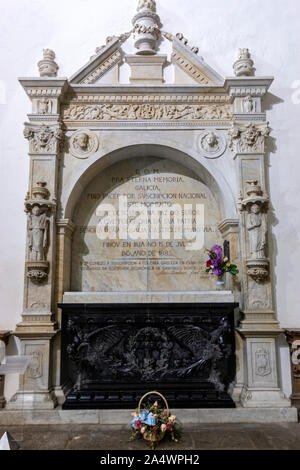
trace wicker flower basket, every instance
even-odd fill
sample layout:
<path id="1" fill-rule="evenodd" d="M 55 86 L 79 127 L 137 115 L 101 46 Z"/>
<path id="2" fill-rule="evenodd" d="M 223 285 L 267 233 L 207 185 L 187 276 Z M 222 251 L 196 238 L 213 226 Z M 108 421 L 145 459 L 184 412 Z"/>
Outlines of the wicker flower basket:
<path id="1" fill-rule="evenodd" d="M 162 441 L 165 436 L 165 432 L 155 435 L 152 433 L 146 431 L 143 435 L 143 438 L 151 443 L 151 447 L 154 448 L 155 444 L 156 443 Z M 154 391 L 145 394 L 141 399 L 138 406 L 138 412 L 140 415 L 142 403 L 145 398 L 150 395 L 158 395 L 163 401 L 165 405 L 167 414 L 167 417 L 170 417 L 171 414 L 169 408 L 168 403 L 166 399 L 161 393 Z"/>

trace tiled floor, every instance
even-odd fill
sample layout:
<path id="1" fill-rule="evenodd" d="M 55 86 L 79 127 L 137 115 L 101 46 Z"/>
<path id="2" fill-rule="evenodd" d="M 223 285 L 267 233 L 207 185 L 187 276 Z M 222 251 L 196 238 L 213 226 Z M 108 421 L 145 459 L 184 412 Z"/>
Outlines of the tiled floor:
<path id="1" fill-rule="evenodd" d="M 181 442 L 177 444 L 170 442 L 165 442 L 159 446 L 157 450 L 292 450 L 300 450 L 300 424 L 276 424 L 272 425 L 236 424 L 221 425 L 206 425 L 185 427 Z M 116 426 L 104 427 L 97 425 L 80 425 L 40 426 L 22 426 L 0 427 L 0 438 L 6 430 L 20 444 L 20 450 L 148 450 L 147 444 L 142 440 L 137 440 L 129 443 L 130 431 L 127 426 Z"/>

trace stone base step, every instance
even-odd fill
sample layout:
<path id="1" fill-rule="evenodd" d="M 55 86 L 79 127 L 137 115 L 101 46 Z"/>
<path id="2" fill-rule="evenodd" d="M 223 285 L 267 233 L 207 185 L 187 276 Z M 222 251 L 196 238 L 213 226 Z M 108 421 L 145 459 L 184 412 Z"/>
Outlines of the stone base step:
<path id="1" fill-rule="evenodd" d="M 27 410 L 21 411 L 0 410 L 0 426 L 21 425 L 40 425 L 79 424 L 122 425 L 130 424 L 132 418 L 131 414 L 133 410 L 63 410 L 59 407 L 54 410 Z M 179 421 L 183 424 L 214 424 L 237 423 L 258 423 L 262 424 L 273 423 L 298 423 L 298 413 L 296 408 L 245 408 L 239 407 L 235 409 L 172 409 L 172 413 L 176 415 Z"/>

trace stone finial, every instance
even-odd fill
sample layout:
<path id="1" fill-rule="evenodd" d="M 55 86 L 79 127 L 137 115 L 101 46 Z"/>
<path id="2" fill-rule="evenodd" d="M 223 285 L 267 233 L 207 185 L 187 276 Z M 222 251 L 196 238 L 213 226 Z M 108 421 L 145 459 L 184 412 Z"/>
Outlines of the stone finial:
<path id="1" fill-rule="evenodd" d="M 153 0 L 139 0 L 137 11 L 138 12 L 134 17 L 132 22 L 134 27 L 133 29 L 135 42 L 135 46 L 138 50 L 137 55 L 154 55 L 156 52 L 157 42 L 160 35 L 160 19 L 156 12 L 156 2 Z"/>
<path id="2" fill-rule="evenodd" d="M 44 49 L 43 52 L 43 59 L 40 61 L 38 63 L 39 72 L 41 77 L 56 77 L 57 75 L 58 68 L 59 68 L 57 64 L 54 60 L 55 58 L 55 52 L 49 49 Z"/>
<path id="3" fill-rule="evenodd" d="M 255 71 L 254 67 L 254 63 L 252 59 L 251 60 L 251 55 L 248 48 L 243 48 L 239 49 L 238 56 L 236 61 L 233 66 L 235 73 L 236 77 L 243 76 L 253 76 Z"/>

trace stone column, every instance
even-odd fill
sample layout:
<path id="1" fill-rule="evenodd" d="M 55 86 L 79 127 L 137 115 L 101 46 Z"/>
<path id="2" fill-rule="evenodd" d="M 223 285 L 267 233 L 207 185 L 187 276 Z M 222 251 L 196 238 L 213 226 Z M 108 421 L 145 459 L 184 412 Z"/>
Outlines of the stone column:
<path id="1" fill-rule="evenodd" d="M 41 78 L 19 79 L 32 103 L 32 114 L 28 114 L 29 122 L 25 124 L 24 136 L 29 142 L 29 151 L 30 165 L 28 193 L 25 202 L 25 211 L 27 215 L 27 234 L 22 321 L 17 325 L 14 335 L 20 339 L 21 345 L 21 354 L 28 356 L 32 356 L 32 360 L 24 376 L 20 376 L 18 391 L 7 405 L 8 409 L 53 409 L 56 405 L 56 399 L 52 391 L 51 374 L 51 361 L 52 341 L 58 330 L 55 316 L 56 226 L 58 180 L 60 156 L 64 135 L 61 127 L 60 116 L 60 101 L 68 85 L 66 79 L 56 78 L 58 66 L 54 61 L 55 55 L 53 51 L 45 50 L 43 59 L 38 64 Z"/>
<path id="2" fill-rule="evenodd" d="M 0 375 L 0 409 L 2 409 L 5 407 L 6 403 L 5 397 L 4 394 L 5 380 L 5 376 Z M 5 346 L 7 346 L 11 333 L 7 331 L 0 331 L 0 342 L 3 342 Z M 1 360 L 0 362 L 1 364 Z"/>
<path id="3" fill-rule="evenodd" d="M 239 187 L 238 204 L 240 213 L 239 228 L 239 241 L 241 257 L 240 269 L 241 289 L 241 297 L 240 304 L 243 318 L 237 330 L 243 341 L 243 351 L 245 375 L 244 380 L 244 385 L 240 398 L 243 407 L 287 407 L 292 406 L 281 390 L 278 367 L 278 354 L 277 339 L 282 333 L 275 314 L 272 293 L 272 280 L 270 274 L 270 262 L 268 250 L 269 222 L 269 198 L 267 193 L 265 172 L 266 140 L 270 133 L 270 129 L 265 115 L 262 111 L 262 99 L 272 81 L 271 79 L 247 78 L 239 77 L 249 75 L 253 65 L 249 52 L 243 59 L 242 67 L 235 66 L 236 72 L 239 78 L 229 79 L 229 92 L 233 99 L 235 120 L 229 132 L 229 147 L 233 150 Z M 245 60 L 249 61 L 247 71 L 243 72 L 245 65 Z"/>
<path id="4" fill-rule="evenodd" d="M 300 329 L 286 329 L 285 332 L 286 338 L 290 348 L 291 362 L 292 384 L 292 394 L 291 398 L 292 404 L 300 410 Z"/>

